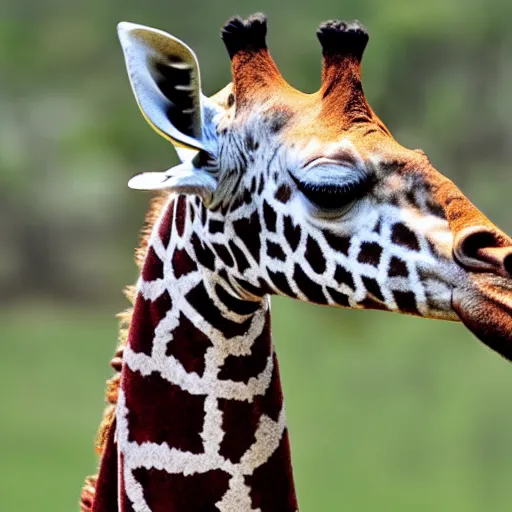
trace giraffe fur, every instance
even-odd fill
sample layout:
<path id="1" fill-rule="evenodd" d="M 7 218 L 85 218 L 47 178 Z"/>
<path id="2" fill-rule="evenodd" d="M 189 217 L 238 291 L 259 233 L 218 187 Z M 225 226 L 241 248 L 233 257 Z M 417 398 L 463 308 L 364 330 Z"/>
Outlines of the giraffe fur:
<path id="1" fill-rule="evenodd" d="M 361 60 L 369 36 L 359 23 L 326 22 L 317 31 L 323 53 L 322 84 L 317 94 L 302 94 L 284 81 L 265 44 L 266 18 L 259 14 L 244 20 L 235 17 L 226 24 L 222 36 L 231 60 L 233 83 L 209 99 L 201 95 L 198 62 L 189 47 L 161 31 L 127 23 L 119 29 L 131 84 L 141 110 L 150 124 L 175 145 L 183 164 L 162 173 L 143 173 L 130 182 L 134 187 L 165 191 L 152 204 L 135 258 L 141 272 L 137 285 L 126 292 L 133 307 L 121 315 L 120 343 L 111 365 L 117 372 L 107 386 L 107 407 L 96 445 L 101 456 L 100 475 L 87 480 L 82 497 L 83 512 L 157 512 L 217 510 L 221 512 L 296 512 L 298 508 L 294 487 L 285 411 L 276 357 L 270 334 L 270 296 L 276 294 L 326 306 L 377 309 L 437 319 L 461 321 L 481 340 L 507 359 L 512 359 L 512 240 L 472 205 L 450 180 L 439 174 L 422 151 L 402 148 L 368 104 L 361 84 Z"/>

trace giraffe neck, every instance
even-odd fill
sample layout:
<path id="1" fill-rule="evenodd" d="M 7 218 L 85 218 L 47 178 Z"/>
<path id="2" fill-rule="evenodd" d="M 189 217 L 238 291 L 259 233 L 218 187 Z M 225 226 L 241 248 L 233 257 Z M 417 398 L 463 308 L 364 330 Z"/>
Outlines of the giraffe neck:
<path id="1" fill-rule="evenodd" d="M 269 301 L 268 296 L 256 301 L 243 300 L 230 286 L 227 275 L 216 272 L 211 250 L 201 237 L 201 226 L 206 224 L 196 219 L 206 215 L 202 206 L 183 196 L 170 200 L 153 230 L 139 282 L 127 346 L 124 353 L 121 385 L 116 416 L 116 438 L 118 449 L 119 508 L 121 512 L 157 512 L 218 510 L 223 512 L 268 511 L 292 512 L 297 510 L 279 372 L 271 340 Z"/>

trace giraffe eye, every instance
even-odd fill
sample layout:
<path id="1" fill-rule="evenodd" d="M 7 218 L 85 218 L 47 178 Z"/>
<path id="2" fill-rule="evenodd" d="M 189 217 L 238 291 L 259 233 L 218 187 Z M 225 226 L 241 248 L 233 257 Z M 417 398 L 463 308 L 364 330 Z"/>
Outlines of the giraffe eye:
<path id="1" fill-rule="evenodd" d="M 327 213 L 336 213 L 345 211 L 348 207 L 357 200 L 362 198 L 368 190 L 370 180 L 366 178 L 356 180 L 341 184 L 337 183 L 314 183 L 302 181 L 291 175 L 298 189 L 316 208 Z"/>

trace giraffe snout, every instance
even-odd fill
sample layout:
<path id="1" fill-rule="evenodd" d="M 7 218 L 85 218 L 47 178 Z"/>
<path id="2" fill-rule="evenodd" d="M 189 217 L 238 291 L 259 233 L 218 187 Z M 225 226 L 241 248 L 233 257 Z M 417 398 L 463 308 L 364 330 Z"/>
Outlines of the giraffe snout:
<path id="1" fill-rule="evenodd" d="M 476 272 L 491 272 L 505 277 L 512 278 L 512 243 L 507 236 L 494 229 L 484 226 L 466 227 L 459 233 L 455 236 L 453 251 L 455 260 L 464 268 L 469 271 Z"/>

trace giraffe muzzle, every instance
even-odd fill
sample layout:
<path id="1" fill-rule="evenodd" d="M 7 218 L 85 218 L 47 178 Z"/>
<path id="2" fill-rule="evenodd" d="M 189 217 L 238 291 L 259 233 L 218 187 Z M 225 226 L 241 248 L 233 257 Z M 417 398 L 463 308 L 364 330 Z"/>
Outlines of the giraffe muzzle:
<path id="1" fill-rule="evenodd" d="M 453 252 L 455 261 L 467 271 L 467 278 L 464 283 L 455 288 L 452 297 L 452 306 L 464 325 L 484 343 L 507 359 L 512 361 L 512 244 L 509 238 L 498 230 L 481 226 L 464 228 L 455 238 Z"/>

